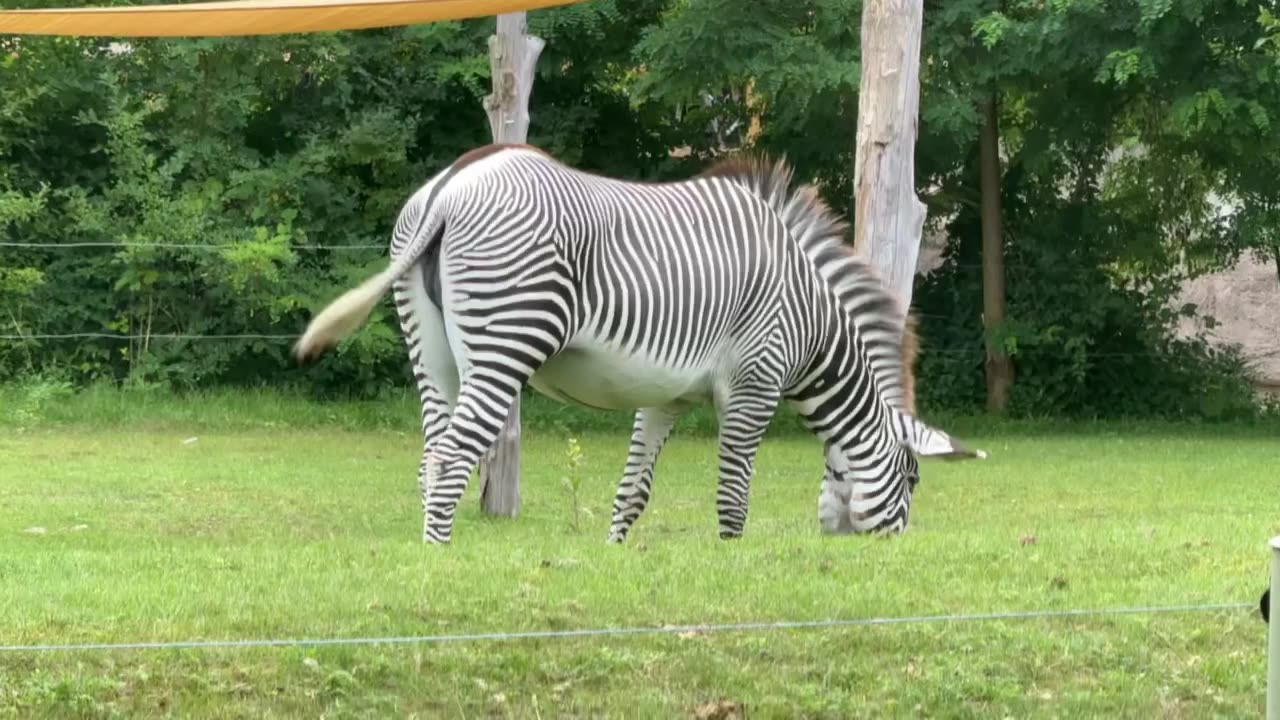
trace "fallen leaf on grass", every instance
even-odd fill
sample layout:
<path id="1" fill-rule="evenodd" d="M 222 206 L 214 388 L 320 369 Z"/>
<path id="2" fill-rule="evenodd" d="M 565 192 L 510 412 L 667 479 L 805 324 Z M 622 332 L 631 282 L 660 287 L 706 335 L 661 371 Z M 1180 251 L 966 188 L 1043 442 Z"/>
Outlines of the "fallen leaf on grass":
<path id="1" fill-rule="evenodd" d="M 697 720 L 743 720 L 745 717 L 743 704 L 722 699 L 715 701 L 704 703 L 695 709 L 694 716 Z"/>
<path id="2" fill-rule="evenodd" d="M 543 568 L 570 568 L 582 564 L 580 560 L 573 558 L 564 558 L 560 559 L 543 559 L 539 565 Z"/>

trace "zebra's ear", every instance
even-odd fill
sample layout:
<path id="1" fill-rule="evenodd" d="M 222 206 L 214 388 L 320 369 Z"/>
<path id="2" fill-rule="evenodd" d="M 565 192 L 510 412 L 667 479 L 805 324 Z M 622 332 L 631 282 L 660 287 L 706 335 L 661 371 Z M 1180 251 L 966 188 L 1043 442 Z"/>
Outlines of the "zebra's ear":
<path id="1" fill-rule="evenodd" d="M 984 450 L 967 448 L 944 431 L 930 427 L 909 413 L 896 411 L 898 422 L 894 424 L 898 428 L 900 441 L 918 457 L 933 457 L 945 459 L 967 459 L 974 458 L 983 459 L 987 456 Z"/>

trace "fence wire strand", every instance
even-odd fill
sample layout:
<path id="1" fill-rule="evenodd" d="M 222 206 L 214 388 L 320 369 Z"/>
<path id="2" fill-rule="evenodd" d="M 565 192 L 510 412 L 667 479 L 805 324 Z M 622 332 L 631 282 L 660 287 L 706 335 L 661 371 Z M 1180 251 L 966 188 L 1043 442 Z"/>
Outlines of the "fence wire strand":
<path id="1" fill-rule="evenodd" d="M 226 248 L 240 247 L 240 244 L 226 243 L 198 244 L 176 243 L 123 243 L 101 242 L 43 243 L 13 242 L 0 242 L 0 247 L 34 249 L 112 248 L 120 249 L 139 248 L 202 250 L 218 250 Z M 388 245 L 355 244 L 340 245 L 317 244 L 319 245 L 293 245 L 288 249 L 292 250 L 388 250 Z"/>
<path id="2" fill-rule="evenodd" d="M 0 248 L 31 249 L 67 249 L 112 248 L 118 249 L 141 248 L 194 250 L 216 250 L 240 246 L 232 243 L 127 243 L 98 241 L 88 242 L 54 243 L 50 242 L 0 242 Z M 315 245 L 290 245 L 289 250 L 334 250 L 341 251 L 374 250 L 387 251 L 388 244 L 351 244 L 345 245 L 317 244 Z M 944 266 L 967 270 L 980 270 L 984 267 L 979 263 L 948 263 Z M 940 266 L 926 272 L 933 272 L 944 267 Z"/>
<path id="3" fill-rule="evenodd" d="M 256 340 L 267 341 L 295 341 L 302 336 L 298 334 L 193 334 L 179 333 L 145 334 L 93 332 L 45 334 L 0 334 L 0 341 L 83 340 L 152 341 L 160 340 L 193 341 L 213 340 L 230 341 Z M 216 250 L 238 246 L 230 243 L 197 244 L 167 243 L 73 242 L 69 243 L 27 242 L 0 242 L 0 248 L 51 249 L 95 248 L 146 248 L 200 250 Z M 954 362 L 980 362 L 987 356 L 984 349 L 926 349 L 925 353 L 935 356 L 949 356 L 948 360 Z M 388 245 L 365 244 L 333 245 L 329 244 L 290 246 L 291 250 L 318 250 L 341 251 L 388 250 Z M 1160 352 L 1087 352 L 1083 354 L 1090 359 L 1139 357 L 1162 357 Z M 1249 359 L 1257 360 L 1280 355 L 1280 350 L 1249 353 Z M 981 265 L 960 264 L 955 267 L 981 269 Z M 1060 357 L 1075 357 L 1076 353 L 1051 353 Z M 1045 356 L 1045 352 L 1027 352 L 1028 357 Z"/>
<path id="4" fill-rule="evenodd" d="M 210 334 L 206 335 L 196 334 L 128 334 L 87 332 L 85 333 L 48 334 L 8 334 L 0 335 L 0 340 L 54 340 L 83 339 L 138 340 L 296 340 L 302 336 L 294 334 Z"/>
<path id="5" fill-rule="evenodd" d="M 302 336 L 289 334 L 211 334 L 207 335 L 191 334 L 150 334 L 82 333 L 66 333 L 68 334 L 0 335 L 0 340 L 51 340 L 84 339 L 137 340 L 295 340 Z"/>
<path id="6" fill-rule="evenodd" d="M 299 334 L 195 334 L 173 333 L 142 334 L 92 332 L 52 334 L 0 334 L 0 341 L 25 341 L 89 339 L 131 341 L 160 341 L 164 340 L 189 341 L 219 340 L 224 341 L 254 340 L 277 341 L 295 341 L 303 336 Z M 984 348 L 963 349 L 947 348 L 924 348 L 921 355 L 946 356 L 949 361 L 980 362 L 987 356 Z M 1166 357 L 1160 352 L 1092 352 L 1086 350 L 1079 354 L 1085 359 L 1144 357 Z M 1052 357 L 1073 358 L 1078 354 L 1071 352 L 1048 352 L 1037 350 L 1010 355 L 1015 359 Z M 1280 349 L 1270 351 L 1250 353 L 1248 357 L 1256 360 L 1280 355 Z"/>
<path id="7" fill-rule="evenodd" d="M 728 632 L 815 629 L 916 624 L 1014 620 L 1238 610 L 1254 608 L 1255 604 L 1243 602 L 1118 608 L 1018 611 L 971 614 L 953 614 L 800 621 L 783 621 L 636 627 L 625 627 L 473 633 L 436 635 L 336 638 L 209 640 L 107 643 L 0 645 L 0 653 L 111 650 L 131 650 L 215 648 L 305 647 L 351 645 L 439 644 L 453 642 L 473 642 L 630 636 L 660 634 L 702 634 Z"/>

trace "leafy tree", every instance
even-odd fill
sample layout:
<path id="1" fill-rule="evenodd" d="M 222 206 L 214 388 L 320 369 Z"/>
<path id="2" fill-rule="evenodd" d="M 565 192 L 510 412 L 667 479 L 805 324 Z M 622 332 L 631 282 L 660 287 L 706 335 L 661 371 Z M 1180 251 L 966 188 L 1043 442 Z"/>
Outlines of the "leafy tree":
<path id="1" fill-rule="evenodd" d="M 925 317 L 926 358 L 932 358 L 921 392 L 924 402 L 968 409 L 980 406 L 983 354 L 976 210 L 979 199 L 976 155 L 981 103 L 998 97 L 1006 175 L 1003 187 L 1007 252 L 1010 256 L 1008 321 L 993 331 L 1018 364 L 1017 412 L 1027 413 L 1124 414 L 1181 412 L 1187 398 L 1216 383 L 1231 397 L 1204 411 L 1247 403 L 1239 358 L 1216 356 L 1200 339 L 1185 347 L 1173 339 L 1177 315 L 1168 306 L 1179 280 L 1229 263 L 1243 248 L 1271 243 L 1264 177 L 1275 152 L 1267 130 L 1279 107 L 1272 57 L 1254 6 L 1235 0 L 1133 0 L 1116 4 L 1085 0 L 956 0 L 926 4 L 917 178 L 932 217 L 948 234 L 947 268 L 926 280 L 914 304 Z M 640 44 L 638 56 L 648 70 L 637 91 L 672 102 L 715 82 L 756 83 L 758 103 L 741 111 L 761 113 L 765 129 L 758 146 L 790 155 L 803 175 L 819 182 L 828 201 L 849 213 L 856 100 L 858 3 L 851 0 L 755 3 L 748 12 L 724 0 L 687 0 Z M 1137 356 L 1183 378 L 1166 395 L 1134 397 L 1132 377 L 1158 377 L 1134 362 Z M 1246 198 L 1232 215 L 1220 212 L 1214 198 Z"/>
<path id="2" fill-rule="evenodd" d="M 0 378 L 51 368 L 80 381 L 128 378 L 176 386 L 308 378 L 319 388 L 367 394 L 407 377 L 403 347 L 388 307 L 330 361 L 303 374 L 289 367 L 288 343 L 277 338 L 184 341 L 165 335 L 287 335 L 299 332 L 310 312 L 381 260 L 395 214 L 414 187 L 465 151 L 490 140 L 481 101 L 490 91 L 486 41 L 494 21 L 481 20 L 349 33 L 187 40 L 139 40 L 121 44 L 92 39 L 26 38 L 9 42 L 0 55 L 0 240 L 43 244 L 106 243 L 106 248 L 0 248 L 0 282 L 12 334 L 120 333 L 139 337 L 128 342 L 109 339 L 0 341 Z M 620 174 L 661 175 L 667 165 L 660 109 L 630 102 L 621 84 L 632 39 L 657 18 L 662 2 L 604 3 L 535 14 L 534 28 L 551 42 L 534 100 L 535 141 L 581 166 Z M 372 246 L 376 249 L 332 250 L 330 246 Z"/>
<path id="3" fill-rule="evenodd" d="M 407 379 L 404 353 L 388 308 L 326 363 L 301 373 L 289 367 L 286 342 L 276 339 L 178 341 L 165 335 L 292 335 L 335 292 L 378 265 L 397 209 L 413 188 L 462 152 L 490 139 L 481 101 L 489 92 L 488 19 L 365 32 L 233 39 L 106 41 L 58 38 L 0 40 L 0 241 L 43 244 L 106 243 L 108 247 L 0 247 L 0 322 L 6 335 L 120 332 L 140 339 L 0 340 L 0 379 L 55 370 L 76 381 L 128 378 L 177 386 L 306 379 L 315 390 L 369 394 Z M 1174 335 L 1173 291 L 1184 278 L 1224 266 L 1246 252 L 1275 253 L 1279 24 L 1271 13 L 1239 0 L 951 0 L 926 3 L 917 180 L 933 221 L 949 238 L 942 269 L 920 282 L 915 298 L 924 333 L 921 399 L 926 404 L 969 410 L 980 406 L 984 336 L 980 315 L 977 143 L 983 101 L 999 98 L 1009 319 L 993 333 L 1017 364 L 1012 410 L 1022 414 L 1233 414 L 1247 406 L 1240 358 Z M 531 31 L 548 39 L 533 97 L 531 141 L 580 167 L 619 176 L 658 179 L 688 175 L 722 150 L 715 126 L 759 120 L 756 148 L 787 156 L 836 208 L 851 215 L 861 7 L 857 0 L 637 0 L 596 2 L 530 14 Z"/>

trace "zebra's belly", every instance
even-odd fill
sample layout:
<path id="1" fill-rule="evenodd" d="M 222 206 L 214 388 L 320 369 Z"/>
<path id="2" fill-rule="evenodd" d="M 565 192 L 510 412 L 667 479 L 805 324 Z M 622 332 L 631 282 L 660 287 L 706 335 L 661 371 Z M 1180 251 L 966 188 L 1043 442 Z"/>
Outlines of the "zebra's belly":
<path id="1" fill-rule="evenodd" d="M 624 354 L 602 344 L 586 343 L 572 345 L 548 360 L 530 379 L 530 384 L 538 391 L 560 401 L 605 410 L 627 410 L 645 407 L 660 407 L 675 402 L 703 402 L 711 399 L 713 385 L 712 374 L 708 369 L 663 366 L 645 357 Z"/>

